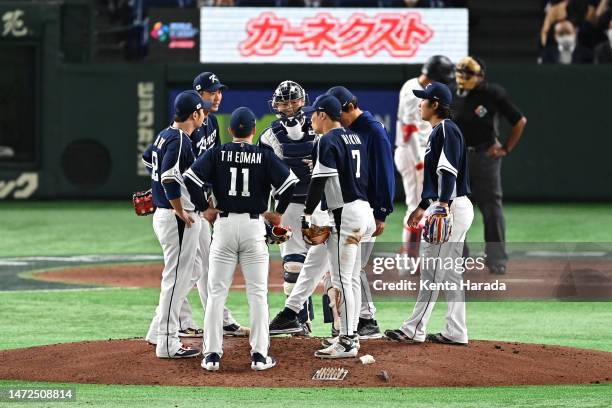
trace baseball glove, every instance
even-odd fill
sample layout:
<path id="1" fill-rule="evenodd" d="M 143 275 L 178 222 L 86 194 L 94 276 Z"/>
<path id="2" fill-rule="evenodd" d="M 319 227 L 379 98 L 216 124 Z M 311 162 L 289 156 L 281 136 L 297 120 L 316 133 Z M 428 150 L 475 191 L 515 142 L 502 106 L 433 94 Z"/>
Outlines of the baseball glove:
<path id="1" fill-rule="evenodd" d="M 291 238 L 292 234 L 292 229 L 288 226 L 275 226 L 266 220 L 265 222 L 266 230 L 266 244 L 279 244 L 283 243 L 287 241 Z"/>
<path id="2" fill-rule="evenodd" d="M 427 211 L 425 225 L 423 229 L 423 236 L 426 242 L 436 245 L 444 243 L 448 241 L 452 230 L 453 218 L 448 209 L 449 208 L 436 205 Z"/>
<path id="3" fill-rule="evenodd" d="M 145 216 L 154 213 L 156 208 L 153 203 L 152 191 L 150 189 L 146 191 L 135 192 L 133 195 L 133 204 L 136 215 L 141 216 Z"/>
<path id="4" fill-rule="evenodd" d="M 327 241 L 331 233 L 331 227 L 327 226 L 319 226 L 311 224 L 307 220 L 305 216 L 302 216 L 302 232 L 303 238 L 306 243 L 310 245 L 319 245 Z"/>

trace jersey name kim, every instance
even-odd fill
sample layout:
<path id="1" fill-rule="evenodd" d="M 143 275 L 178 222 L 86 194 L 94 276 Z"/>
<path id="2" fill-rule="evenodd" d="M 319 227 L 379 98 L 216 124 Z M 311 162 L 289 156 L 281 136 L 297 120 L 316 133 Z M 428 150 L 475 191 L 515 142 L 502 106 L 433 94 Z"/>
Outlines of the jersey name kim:
<path id="1" fill-rule="evenodd" d="M 227 162 L 247 164 L 262 164 L 262 153 L 260 152 L 228 151 L 222 150 L 221 153 L 221 160 Z"/>

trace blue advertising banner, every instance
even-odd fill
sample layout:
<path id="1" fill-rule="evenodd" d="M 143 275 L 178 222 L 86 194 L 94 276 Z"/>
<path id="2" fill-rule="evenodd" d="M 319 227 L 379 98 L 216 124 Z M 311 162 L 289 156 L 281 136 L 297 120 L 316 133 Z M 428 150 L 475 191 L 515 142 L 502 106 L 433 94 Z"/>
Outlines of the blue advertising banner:
<path id="1" fill-rule="evenodd" d="M 257 136 L 277 117 L 271 112 L 268 102 L 271 98 L 273 90 L 248 90 L 230 88 L 223 96 L 219 111 L 216 115 L 219 120 L 220 130 L 223 142 L 230 141 L 226 130 L 229 117 L 232 111 L 239 107 L 244 106 L 248 107 L 254 112 L 258 119 L 257 126 Z M 391 90 L 368 90 L 350 89 L 358 99 L 359 108 L 372 112 L 388 131 L 392 147 L 395 139 L 395 125 L 399 95 L 399 91 Z M 169 93 L 169 119 L 174 116 L 173 100 L 183 89 L 172 89 Z M 308 95 L 311 102 L 318 96 L 327 90 L 321 89 L 308 90 Z"/>

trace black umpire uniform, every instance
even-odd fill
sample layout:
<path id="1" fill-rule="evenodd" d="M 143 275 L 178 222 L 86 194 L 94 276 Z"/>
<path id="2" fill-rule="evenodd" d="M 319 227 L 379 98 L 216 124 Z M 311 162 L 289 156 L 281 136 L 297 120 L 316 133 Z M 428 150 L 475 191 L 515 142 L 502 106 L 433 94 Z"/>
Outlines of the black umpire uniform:
<path id="1" fill-rule="evenodd" d="M 512 149 L 516 144 L 526 121 L 523 115 L 510 100 L 501 86 L 484 81 L 484 68 L 481 61 L 477 62 L 469 57 L 457 63 L 457 93 L 452 104 L 453 120 L 462 131 L 467 145 L 470 181 L 472 192 L 471 199 L 480 209 L 484 221 L 486 248 L 486 264 L 491 273 L 504 274 L 508 257 L 505 248 L 505 221 L 502 208 L 501 157 L 509 153 L 512 138 Z M 501 115 L 513 126 L 513 131 L 503 147 L 498 142 L 499 133 L 498 124 Z M 492 154 L 492 149 L 499 153 Z"/>

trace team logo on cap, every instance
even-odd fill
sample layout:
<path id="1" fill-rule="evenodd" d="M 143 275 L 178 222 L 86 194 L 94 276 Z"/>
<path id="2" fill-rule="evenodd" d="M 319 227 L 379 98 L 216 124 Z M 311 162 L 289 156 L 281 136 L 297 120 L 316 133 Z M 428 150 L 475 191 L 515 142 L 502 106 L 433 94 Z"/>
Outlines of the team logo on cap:
<path id="1" fill-rule="evenodd" d="M 201 109 L 202 107 L 201 103 L 199 103 L 196 105 L 196 109 Z"/>
<path id="2" fill-rule="evenodd" d="M 199 85 L 195 85 L 197 86 L 195 87 L 197 91 L 198 91 L 202 89 L 202 86 L 198 84 Z"/>
<path id="3" fill-rule="evenodd" d="M 209 77 L 209 79 L 212 83 L 219 82 L 219 80 L 215 74 L 211 74 Z"/>

